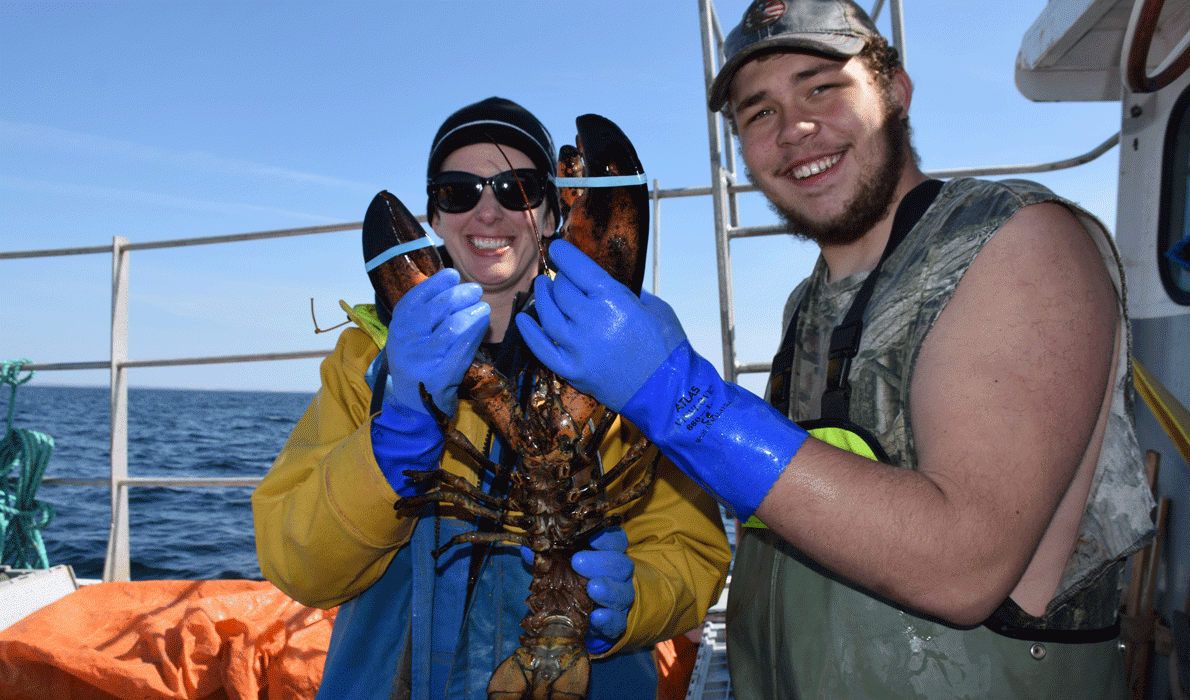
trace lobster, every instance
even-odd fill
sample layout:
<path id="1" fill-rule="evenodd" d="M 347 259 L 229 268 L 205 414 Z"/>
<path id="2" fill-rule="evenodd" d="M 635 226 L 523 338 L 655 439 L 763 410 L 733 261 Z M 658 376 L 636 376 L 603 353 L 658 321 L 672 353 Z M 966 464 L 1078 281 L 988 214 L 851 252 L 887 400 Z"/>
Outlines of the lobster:
<path id="1" fill-rule="evenodd" d="M 465 375 L 459 391 L 519 456 L 512 471 L 490 461 L 460 433 L 449 429 L 450 421 L 421 385 L 421 396 L 450 443 L 461 449 L 479 468 L 507 481 L 507 496 L 491 496 L 459 476 L 440 470 L 404 472 L 426 491 L 397 501 L 394 508 L 403 513 L 415 512 L 429 503 L 449 503 L 500 525 L 499 531 L 461 533 L 434 552 L 434 556 L 459 543 L 506 542 L 526 546 L 533 552 L 532 575 L 520 646 L 496 668 L 487 687 L 488 700 L 579 700 L 586 697 L 591 663 L 584 642 L 594 604 L 586 593 L 587 580 L 572 569 L 570 559 L 598 531 L 620 523 L 622 515 L 612 512 L 642 497 L 651 486 L 659 453 L 644 437 L 630 447 L 618 464 L 602 473 L 598 450 L 616 415 L 535 361 L 530 368 L 532 388 L 520 402 L 513 384 L 499 372 L 481 348 Z M 644 274 L 648 195 L 642 168 L 631 143 L 615 123 L 591 113 L 577 118 L 576 146 L 564 145 L 559 151 L 558 182 L 563 222 L 558 236 L 570 241 L 639 295 Z M 364 260 L 386 260 L 380 265 L 369 264 L 369 276 L 380 301 L 391 309 L 404 292 L 443 266 L 420 225 L 398 199 L 384 190 L 374 197 L 363 223 Z M 639 462 L 644 472 L 637 481 L 612 494 L 608 489 Z M 538 238 L 544 265 L 546 250 Z"/>

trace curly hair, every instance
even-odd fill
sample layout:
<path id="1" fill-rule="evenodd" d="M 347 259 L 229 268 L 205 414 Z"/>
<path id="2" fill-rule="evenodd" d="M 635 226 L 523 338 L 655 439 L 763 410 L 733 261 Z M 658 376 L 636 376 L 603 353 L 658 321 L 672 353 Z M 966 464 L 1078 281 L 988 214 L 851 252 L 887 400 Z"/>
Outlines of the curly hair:
<path id="1" fill-rule="evenodd" d="M 898 72 L 905 72 L 898 49 L 889 44 L 883 36 L 877 35 L 869 38 L 865 46 L 856 57 L 869 69 L 887 107 L 891 110 L 900 109 L 903 105 L 898 104 L 894 97 L 893 78 Z M 903 131 L 904 147 L 915 165 L 920 165 L 920 157 L 912 143 L 912 131 L 907 110 L 900 120 Z"/>
<path id="2" fill-rule="evenodd" d="M 891 46 L 883 36 L 876 35 L 869 38 L 864 47 L 856 57 L 861 60 L 871 72 L 880 87 L 886 92 L 891 91 L 893 77 L 897 71 L 904 69 L 899 52 L 895 47 Z"/>

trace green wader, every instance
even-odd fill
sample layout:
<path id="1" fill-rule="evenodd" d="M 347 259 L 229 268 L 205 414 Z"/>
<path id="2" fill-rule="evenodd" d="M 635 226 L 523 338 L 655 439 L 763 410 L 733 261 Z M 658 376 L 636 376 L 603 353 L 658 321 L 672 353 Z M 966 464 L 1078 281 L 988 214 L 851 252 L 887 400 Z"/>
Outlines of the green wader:
<path id="1" fill-rule="evenodd" d="M 727 614 L 729 635 L 728 650 L 734 696 L 739 700 L 768 698 L 825 700 L 838 698 L 1001 699 L 1011 698 L 1091 700 L 1125 698 L 1123 656 L 1117 639 L 1090 643 L 1061 643 L 1010 638 L 983 626 L 955 628 L 903 610 L 828 573 L 764 527 L 747 526 L 739 536 Z M 875 460 L 883 451 L 860 430 L 816 421 L 804 423 L 814 437 Z"/>

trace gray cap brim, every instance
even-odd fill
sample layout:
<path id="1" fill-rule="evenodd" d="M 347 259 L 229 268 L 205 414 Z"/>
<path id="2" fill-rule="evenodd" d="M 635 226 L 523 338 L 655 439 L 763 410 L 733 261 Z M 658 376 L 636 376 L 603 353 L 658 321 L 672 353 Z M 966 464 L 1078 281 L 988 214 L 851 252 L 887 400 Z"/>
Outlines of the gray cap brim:
<path id="1" fill-rule="evenodd" d="M 805 34 L 785 34 L 757 41 L 736 53 L 723 65 L 711 86 L 708 98 L 708 107 L 713 112 L 719 111 L 729 99 L 731 82 L 737 72 L 746 62 L 763 54 L 786 51 L 820 54 L 843 59 L 851 58 L 861 52 L 866 44 L 866 38 L 853 35 L 820 33 L 809 33 Z"/>

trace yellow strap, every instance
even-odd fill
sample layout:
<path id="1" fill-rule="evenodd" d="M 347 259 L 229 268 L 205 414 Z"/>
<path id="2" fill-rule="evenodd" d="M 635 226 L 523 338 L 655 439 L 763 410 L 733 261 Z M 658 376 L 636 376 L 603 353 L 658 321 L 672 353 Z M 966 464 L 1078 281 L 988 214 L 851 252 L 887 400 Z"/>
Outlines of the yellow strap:
<path id="1" fill-rule="evenodd" d="M 1180 453 L 1184 461 L 1190 464 L 1190 412 L 1158 381 L 1150 373 L 1137 358 L 1132 357 L 1136 389 L 1166 432 Z"/>
<path id="2" fill-rule="evenodd" d="M 873 460 L 877 459 L 873 450 L 864 439 L 852 431 L 843 428 L 831 426 L 811 429 L 809 433 L 813 437 L 836 447 Z M 753 514 L 744 524 L 744 527 L 768 528 Z"/>
<path id="3" fill-rule="evenodd" d="M 340 306 L 347 314 L 350 320 L 354 322 L 371 337 L 377 347 L 383 349 L 387 338 L 387 328 L 377 317 L 374 304 L 358 304 L 353 307 L 348 305 L 345 301 L 340 300 Z"/>

